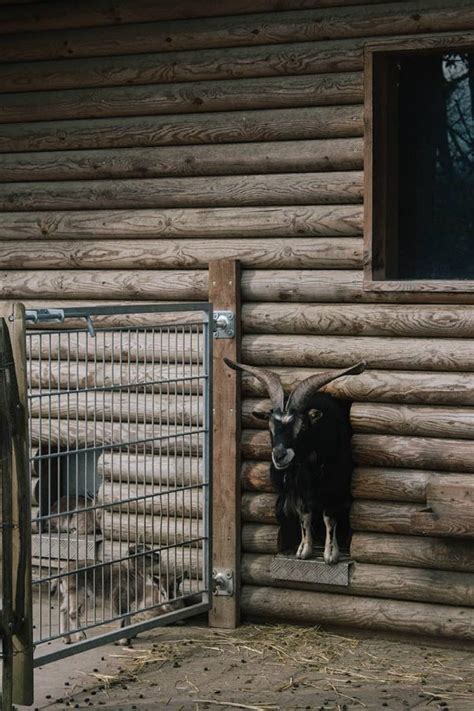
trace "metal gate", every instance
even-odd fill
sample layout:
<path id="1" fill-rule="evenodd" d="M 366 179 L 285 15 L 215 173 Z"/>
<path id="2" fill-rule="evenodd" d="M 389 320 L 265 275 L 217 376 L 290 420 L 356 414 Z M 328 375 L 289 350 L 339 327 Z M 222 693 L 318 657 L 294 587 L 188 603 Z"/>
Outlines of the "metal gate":
<path id="1" fill-rule="evenodd" d="M 129 638 L 144 630 L 209 610 L 211 593 L 210 540 L 212 330 L 209 304 L 192 304 L 27 310 L 27 366 L 30 464 L 33 502 L 32 531 L 33 609 L 36 652 L 35 666 L 109 642 Z"/>

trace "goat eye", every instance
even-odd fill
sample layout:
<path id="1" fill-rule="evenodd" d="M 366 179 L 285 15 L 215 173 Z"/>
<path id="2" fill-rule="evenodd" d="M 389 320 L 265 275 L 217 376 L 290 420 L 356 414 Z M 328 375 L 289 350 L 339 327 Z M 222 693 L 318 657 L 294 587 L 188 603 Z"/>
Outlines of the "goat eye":
<path id="1" fill-rule="evenodd" d="M 310 409 L 308 413 L 310 420 L 313 422 L 321 418 L 323 414 L 320 410 L 316 409 Z"/>

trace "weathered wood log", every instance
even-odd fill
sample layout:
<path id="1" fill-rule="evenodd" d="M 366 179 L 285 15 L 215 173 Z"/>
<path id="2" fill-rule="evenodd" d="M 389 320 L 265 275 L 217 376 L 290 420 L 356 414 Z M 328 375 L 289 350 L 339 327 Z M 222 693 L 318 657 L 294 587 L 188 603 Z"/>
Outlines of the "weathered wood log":
<path id="1" fill-rule="evenodd" d="M 247 523 L 242 526 L 242 549 L 244 552 L 269 553 L 277 553 L 279 549 L 279 541 L 280 527 L 275 525 L 264 525 L 251 523 Z"/>
<path id="2" fill-rule="evenodd" d="M 462 571 L 474 573 L 474 547 L 471 541 L 467 541 L 451 539 L 395 535 L 388 535 L 380 533 L 363 533 L 355 532 L 352 538 L 351 547 L 351 557 L 358 562 L 404 566 L 453 571 Z"/>
<path id="3" fill-rule="evenodd" d="M 73 395 L 61 393 L 45 396 L 38 390 L 30 390 L 29 415 L 34 418 L 74 419 L 105 422 L 120 421 L 134 424 L 147 422 L 155 424 L 158 433 L 160 424 L 193 425 L 203 424 L 203 406 L 197 397 L 193 398 L 188 395 L 172 396 L 155 396 L 151 394 L 126 394 L 121 392 L 111 393 L 104 392 L 91 396 L 90 392 L 78 392 Z"/>
<path id="4" fill-rule="evenodd" d="M 387 404 L 355 403 L 351 409 L 351 423 L 354 430 L 359 433 L 401 435 L 463 439 L 474 439 L 474 411 L 470 408 L 457 408 L 405 405 L 399 404 L 395 405 Z"/>
<path id="5" fill-rule="evenodd" d="M 36 271 L 9 270 L 0 272 L 0 297 L 4 299 L 19 298 L 24 299 L 40 297 L 54 299 L 60 292 L 66 299 L 82 299 L 95 298 L 99 301 L 103 299 L 125 299 L 133 297 L 151 300 L 194 301 L 207 299 L 207 289 L 208 277 L 206 271 L 167 271 L 99 270 L 75 272 L 66 270 Z"/>
<path id="6" fill-rule="evenodd" d="M 420 292 L 385 292 L 363 291 L 363 271 L 340 271 L 336 273 L 331 271 L 303 270 L 258 271 L 248 270 L 243 273 L 242 284 L 243 300 L 251 302 L 325 302 L 376 303 L 380 302 L 393 303 L 460 303 L 465 305 L 474 303 L 474 294 L 465 291 L 456 293 L 454 286 L 451 290 L 450 282 L 443 282 L 443 287 L 440 291 Z"/>
<path id="7" fill-rule="evenodd" d="M 130 515 L 104 511 L 101 524 L 104 537 L 110 540 L 118 541 L 128 545 L 140 541 L 150 544 L 163 545 L 174 545 L 187 544 L 191 547 L 200 547 L 204 529 L 201 519 L 185 519 L 168 518 L 157 515 L 142 515 L 136 514 Z"/>
<path id="8" fill-rule="evenodd" d="M 247 461 L 242 463 L 241 476 L 242 489 L 245 491 L 272 492 L 273 490 L 270 479 L 269 467 L 269 463 L 256 461 Z"/>
<path id="9" fill-rule="evenodd" d="M 37 242 L 26 251 L 22 247 L 22 242 L 0 242 L 0 260 L 4 268 L 19 269 L 56 269 L 62 266 L 66 269 L 141 269 L 171 269 L 178 264 L 180 268 L 205 269 L 216 254 L 223 259 L 238 258 L 243 266 L 263 268 L 287 267 L 296 268 L 349 268 L 361 266 L 363 258 L 363 246 L 361 238 L 317 238 L 259 240 L 261 239 L 230 240 L 208 239 L 152 241 L 124 240 L 120 242 L 109 241 L 62 242 L 50 240 Z M 342 228 L 351 229 L 347 222 Z"/>
<path id="10" fill-rule="evenodd" d="M 474 573 L 468 573 L 437 570 L 416 569 L 408 567 L 354 563 L 351 569 L 349 586 L 331 586 L 331 592 L 342 594 L 455 605 L 474 606 Z M 245 554 L 242 559 L 242 581 L 244 585 L 260 585 L 272 587 L 309 590 L 327 592 L 328 588 L 324 585 L 279 580 L 272 577 L 271 568 L 273 555 Z"/>
<path id="11" fill-rule="evenodd" d="M 204 493 L 200 486 L 182 491 L 174 489 L 167 490 L 156 486 L 137 486 L 128 482 L 119 483 L 115 482 L 104 482 L 99 489 L 96 499 L 100 505 L 105 505 L 104 512 L 118 511 L 125 515 L 138 513 L 169 517 L 177 517 L 181 519 L 202 518 Z M 175 526 L 180 526 L 182 521 L 178 521 Z"/>
<path id="12" fill-rule="evenodd" d="M 147 148 L 130 148 L 84 151 L 4 154 L 0 168 L 0 180 L 5 182 L 139 178 L 154 178 L 168 176 L 196 176 L 236 174 L 335 171 L 361 170 L 363 166 L 363 143 L 360 138 L 289 142 L 284 141 L 273 144 L 259 142 L 250 145 L 218 144 L 210 150 L 208 146 L 190 146 Z"/>
<path id="13" fill-rule="evenodd" d="M 330 173 L 292 173 L 286 174 L 178 178 L 108 181 L 74 181 L 39 183 L 6 183 L 0 186 L 0 210 L 21 210 L 88 209 L 91 204 L 100 209 L 142 208 L 165 207 L 207 207 L 211 204 L 217 207 L 244 205 L 332 204 L 360 203 L 362 199 L 362 174 L 357 171 L 341 172 Z M 361 208 L 354 208 L 352 216 L 352 234 L 361 234 Z"/>
<path id="14" fill-rule="evenodd" d="M 341 378 L 327 386 L 324 390 L 336 396 L 350 400 L 410 403 L 414 404 L 466 405 L 474 405 L 474 375 L 467 373 L 440 373 L 396 371 L 392 372 L 371 370 L 356 377 Z M 323 372 L 320 368 L 311 369 L 299 368 L 283 368 L 275 367 L 271 369 L 280 376 L 287 395 L 294 386 L 314 373 Z M 268 396 L 267 390 L 254 377 L 244 375 L 242 381 L 244 394 L 250 396 Z"/>
<path id="15" fill-rule="evenodd" d="M 171 145 L 216 144 L 235 142 L 295 140 L 363 136 L 362 106 L 358 105 L 332 107 L 330 106 L 206 114 L 193 114 L 177 116 L 147 117 L 88 120 L 73 120 L 61 122 L 21 123 L 4 125 L 0 137 L 0 152 L 113 148 Z"/>
<path id="16" fill-rule="evenodd" d="M 332 105 L 356 104 L 363 100 L 362 72 L 349 72 L 332 74 L 231 80 L 221 80 L 209 82 L 189 82 L 176 84 L 135 86 L 63 91 L 16 93 L 4 94 L 0 110 L 0 123 L 22 123 L 26 114 L 31 121 L 44 121 L 89 118 L 107 118 L 121 116 L 133 116 L 257 109 L 269 109 Z"/>
<path id="17" fill-rule="evenodd" d="M 189 368 L 179 365 L 168 368 L 160 374 L 156 364 L 130 364 L 122 362 L 92 364 L 91 360 L 87 366 L 85 362 L 74 363 L 74 367 L 70 366 L 63 362 L 37 361 L 33 360 L 28 362 L 28 380 L 30 388 L 41 388 L 46 391 L 60 389 L 75 389 L 82 390 L 87 387 L 109 388 L 129 383 L 134 393 L 146 392 L 164 396 L 186 393 L 195 393 L 202 392 L 202 383 L 198 380 L 189 380 Z"/>
<path id="18" fill-rule="evenodd" d="M 425 507 L 421 504 L 397 503 L 385 503 L 374 501 L 357 500 L 352 504 L 351 515 L 351 524 L 354 530 L 361 531 L 392 533 L 407 535 L 425 535 L 437 537 L 447 537 L 474 538 L 473 516 L 471 512 L 455 514 L 453 510 L 448 511 L 446 516 L 426 511 Z"/>
<path id="19" fill-rule="evenodd" d="M 276 519 L 275 509 L 277 496 L 273 493 L 254 493 L 244 492 L 242 495 L 242 521 L 249 522 L 267 524 L 276 524 Z"/>
<path id="20" fill-rule="evenodd" d="M 159 551 L 161 564 L 160 565 L 161 574 L 165 576 L 168 575 L 172 578 L 175 573 L 179 574 L 186 570 L 188 575 L 192 576 L 194 584 L 201 578 L 203 571 L 203 551 L 199 548 L 188 546 L 178 546 Z M 118 541 L 105 539 L 98 546 L 98 560 L 118 560 L 128 557 L 129 542 L 125 541 L 121 543 Z M 180 588 L 184 590 L 184 580 Z"/>
<path id="21" fill-rule="evenodd" d="M 320 624 L 337 625 L 406 634 L 420 634 L 467 640 L 474 640 L 474 610 L 466 607 L 404 601 L 383 600 L 370 597 L 365 598 L 327 593 L 250 586 L 244 585 L 242 591 L 242 604 L 243 614 L 248 618 L 268 619 L 290 621 L 307 624 Z"/>
<path id="22" fill-rule="evenodd" d="M 356 467 L 353 472 L 352 481 L 352 493 L 355 499 L 367 499 L 405 502 L 416 502 L 425 503 L 427 498 L 427 488 L 430 483 L 450 484 L 451 482 L 464 485 L 474 482 L 474 477 L 471 473 L 466 475 L 436 471 L 429 471 L 406 469 L 394 469 L 378 467 Z"/>
<path id="23" fill-rule="evenodd" d="M 473 472 L 474 452 L 474 441 L 412 437 L 404 437 L 362 434 L 355 434 L 352 440 L 354 461 L 360 464 L 374 466 L 399 467 L 423 469 L 437 469 L 456 472 Z"/>
<path id="24" fill-rule="evenodd" d="M 360 360 L 366 360 L 370 368 L 417 370 L 474 371 L 474 353 L 470 342 L 462 339 L 432 339 L 428 350 L 424 339 L 331 336 L 275 335 L 247 335 L 242 338 L 242 355 L 244 362 L 254 365 L 275 366 L 326 367 L 346 367 Z"/>
<path id="25" fill-rule="evenodd" d="M 139 484 L 155 484 L 159 486 L 186 486 L 202 482 L 203 464 L 202 459 L 195 457 L 182 457 L 176 458 L 154 457 L 150 455 L 134 454 L 134 457 L 121 456 L 120 452 L 104 452 L 98 459 L 96 466 L 96 477 L 101 477 L 108 482 L 114 481 L 125 482 L 129 481 Z"/>
<path id="26" fill-rule="evenodd" d="M 197 208 L 154 210 L 85 211 L 17 212 L 0 214 L 0 239 L 5 240 L 45 239 L 61 240 L 110 239 L 114 240 L 128 238 L 138 239 L 231 238 L 296 238 L 322 236 L 345 236 L 361 231 L 361 211 L 359 207 L 349 206 L 292 206 L 221 208 Z"/>
<path id="27" fill-rule="evenodd" d="M 403 13 L 398 7 L 379 4 L 363 9 L 345 7 L 295 12 L 278 12 L 252 16 L 230 17 L 155 23 L 148 20 L 134 26 L 132 33 L 128 26 L 90 27 L 90 19 L 86 29 L 71 29 L 62 32 L 46 31 L 36 34 L 33 41 L 30 36 L 5 36 L 2 41 L 2 62 L 8 62 L 44 59 L 103 56 L 126 54 L 153 52 L 271 44 L 386 35 L 412 34 L 425 32 L 458 31 L 464 32 L 474 27 L 474 18 L 469 0 L 458 0 L 447 8 L 444 3 L 437 0 L 421 3 L 417 1 L 404 2 Z"/>
<path id="28" fill-rule="evenodd" d="M 451 338 L 466 337 L 474 338 L 474 313 L 471 306 L 419 305 L 346 304 L 274 303 L 262 303 L 245 304 L 242 313 L 243 321 L 242 325 L 245 333 L 260 334 L 348 335 L 373 336 L 447 337 Z"/>
<path id="29" fill-rule="evenodd" d="M 21 32 L 59 29 L 84 28 L 170 20 L 202 18 L 218 16 L 222 15 L 223 8 L 218 6 L 211 0 L 201 1 L 198 6 L 193 0 L 185 0 L 178 5 L 170 0 L 160 0 L 159 4 L 145 0 L 137 0 L 133 4 L 123 3 L 111 13 L 107 0 L 87 0 L 79 5 L 72 7 L 66 15 L 63 11 L 64 7 L 61 2 L 50 2 L 39 11 L 35 3 L 40 0 L 1 0 L 0 5 L 15 5 L 27 3 L 26 7 L 1 9 L 0 18 L 2 33 L 7 34 Z M 252 14 L 262 12 L 316 9 L 340 4 L 340 0 L 253 0 L 253 2 L 238 0 L 227 0 L 225 10 L 226 16 Z M 386 2 L 390 0 L 345 0 L 346 5 L 368 4 Z"/>
<path id="30" fill-rule="evenodd" d="M 20 67 L 16 64 L 0 65 L 0 84 L 4 92 L 16 92 L 156 84 L 179 82 L 201 81 L 342 72 L 362 70 L 364 39 L 331 42 L 319 42 L 316 50 L 313 43 L 302 43 L 257 47 L 227 48 L 224 52 L 220 50 L 201 50 L 194 52 L 175 52 L 163 54 L 143 54 L 123 57 L 117 56 L 87 59 L 22 62 Z"/>
<path id="31" fill-rule="evenodd" d="M 33 447 L 43 444 L 51 447 L 52 455 L 63 447 L 73 452 L 86 448 L 105 448 L 105 450 L 118 449 L 125 447 L 131 451 L 141 451 L 154 452 L 158 455 L 163 454 L 174 454 L 178 456 L 202 454 L 198 435 L 192 433 L 184 428 L 176 430 L 175 426 L 165 426 L 156 429 L 149 425 L 143 425 L 125 422 L 119 423 L 108 423 L 88 421 L 47 420 L 33 419 L 30 425 L 30 440 Z M 192 428 L 195 433 L 198 428 Z"/>
<path id="32" fill-rule="evenodd" d="M 270 433 L 267 431 L 245 430 L 242 432 L 241 447 L 242 458 L 247 459 L 252 459 L 270 461 L 271 447 Z"/>

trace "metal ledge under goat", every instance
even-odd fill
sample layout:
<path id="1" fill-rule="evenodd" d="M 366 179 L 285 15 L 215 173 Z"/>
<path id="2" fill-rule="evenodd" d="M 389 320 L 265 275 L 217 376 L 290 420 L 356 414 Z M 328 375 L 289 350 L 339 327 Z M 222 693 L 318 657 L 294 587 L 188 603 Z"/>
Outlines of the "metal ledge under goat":
<path id="1" fill-rule="evenodd" d="M 254 412 L 255 417 L 268 420 L 272 443 L 272 459 L 270 470 L 272 483 L 278 495 L 276 511 L 278 520 L 282 522 L 286 517 L 297 516 L 301 526 L 301 541 L 296 553 L 297 558 L 306 559 L 311 557 L 313 549 L 313 532 L 316 515 L 322 515 L 326 529 L 324 553 L 324 561 L 331 565 L 339 560 L 339 549 L 336 536 L 336 527 L 339 515 L 348 510 L 350 503 L 350 488 L 352 469 L 351 430 L 348 412 L 343 403 L 326 393 L 317 392 L 324 386 L 341 376 L 356 375 L 364 371 L 365 363 L 361 362 L 348 369 L 313 375 L 298 384 L 292 391 L 285 404 L 283 387 L 277 374 L 265 369 L 240 364 L 225 358 L 225 363 L 231 368 L 249 373 L 266 386 L 272 402 L 272 410 L 266 413 Z"/>

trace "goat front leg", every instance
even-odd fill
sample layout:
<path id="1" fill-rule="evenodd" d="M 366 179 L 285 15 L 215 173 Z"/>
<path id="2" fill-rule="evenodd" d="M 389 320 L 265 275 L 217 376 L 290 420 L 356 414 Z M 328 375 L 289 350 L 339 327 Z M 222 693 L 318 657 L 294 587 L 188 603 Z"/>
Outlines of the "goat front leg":
<path id="1" fill-rule="evenodd" d="M 335 564 L 339 559 L 339 550 L 336 535 L 336 519 L 332 516 L 328 515 L 324 512 L 323 517 L 326 529 L 326 533 L 324 553 L 324 561 L 328 564 Z"/>
<path id="2" fill-rule="evenodd" d="M 311 526 L 312 522 L 312 513 L 300 513 L 300 521 L 302 538 L 296 554 L 296 559 L 307 559 L 311 557 L 313 548 L 313 543 Z"/>

